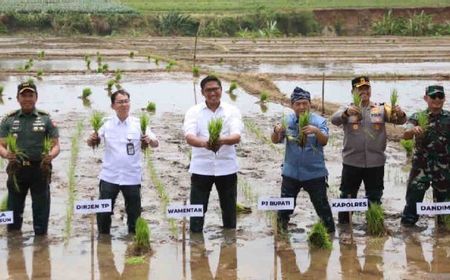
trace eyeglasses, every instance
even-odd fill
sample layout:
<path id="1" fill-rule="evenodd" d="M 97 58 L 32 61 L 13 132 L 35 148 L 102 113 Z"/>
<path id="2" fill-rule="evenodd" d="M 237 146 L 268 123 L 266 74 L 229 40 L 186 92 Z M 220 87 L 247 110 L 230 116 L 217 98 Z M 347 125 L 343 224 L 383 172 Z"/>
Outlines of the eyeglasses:
<path id="1" fill-rule="evenodd" d="M 123 100 L 118 100 L 113 103 L 117 104 L 127 104 L 131 101 L 129 99 L 125 99 Z"/>
<path id="2" fill-rule="evenodd" d="M 203 90 L 207 93 L 209 93 L 216 92 L 222 89 L 219 87 L 214 87 L 212 88 L 207 88 Z"/>
<path id="3" fill-rule="evenodd" d="M 436 93 L 433 94 L 428 96 L 432 99 L 435 100 L 436 98 L 443 99 L 445 98 L 445 94 L 440 92 Z"/>

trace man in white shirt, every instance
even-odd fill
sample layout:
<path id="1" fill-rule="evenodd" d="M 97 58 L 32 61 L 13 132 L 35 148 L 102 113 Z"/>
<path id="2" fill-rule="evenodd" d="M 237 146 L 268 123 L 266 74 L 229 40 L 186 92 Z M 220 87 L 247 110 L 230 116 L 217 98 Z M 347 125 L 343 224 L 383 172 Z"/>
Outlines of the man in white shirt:
<path id="1" fill-rule="evenodd" d="M 111 107 L 117 114 L 108 118 L 97 133 L 92 133 L 88 139 L 87 144 L 92 147 L 98 145 L 102 140 L 105 144 L 105 148 L 101 172 L 99 176 L 100 181 L 99 185 L 100 193 L 99 199 L 111 199 L 113 209 L 119 190 L 123 194 L 127 214 L 128 232 L 134 234 L 136 221 L 141 213 L 141 200 L 140 191 L 142 175 L 142 150 L 149 146 L 156 147 L 160 144 L 149 128 L 143 136 L 141 131 L 139 118 L 129 116 L 130 106 L 130 94 L 124 90 L 118 90 L 111 95 Z M 101 213 L 97 214 L 97 223 L 99 234 L 110 234 L 112 212 L 108 213 Z"/>
<path id="2" fill-rule="evenodd" d="M 201 81 L 201 91 L 206 101 L 190 108 L 185 115 L 183 128 L 187 143 L 192 146 L 192 154 L 189 172 L 191 173 L 191 181 L 190 204 L 203 204 L 204 213 L 206 213 L 208 204 L 209 197 L 213 184 L 215 184 L 219 197 L 222 214 L 222 219 L 224 228 L 236 228 L 237 172 L 239 168 L 237 160 L 235 145 L 239 143 L 243 126 L 241 115 L 237 108 L 221 101 L 222 89 L 221 82 L 216 76 L 208 76 Z M 217 119 L 220 118 L 223 120 L 223 127 L 216 145 L 212 146 L 209 140 L 208 124 L 211 119 Z M 190 230 L 193 232 L 202 232 L 204 223 L 204 217 L 191 217 L 190 222 Z"/>

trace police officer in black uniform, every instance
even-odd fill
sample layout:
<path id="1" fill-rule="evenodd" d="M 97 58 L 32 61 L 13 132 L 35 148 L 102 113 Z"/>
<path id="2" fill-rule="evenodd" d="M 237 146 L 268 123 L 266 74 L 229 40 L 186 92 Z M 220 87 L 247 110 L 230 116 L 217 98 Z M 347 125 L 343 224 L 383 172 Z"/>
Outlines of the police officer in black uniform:
<path id="1" fill-rule="evenodd" d="M 0 156 L 8 160 L 7 172 L 8 174 L 7 186 L 8 190 L 8 210 L 13 211 L 14 223 L 8 225 L 8 231 L 20 230 L 23 222 L 23 214 L 26 196 L 29 189 L 32 197 L 33 219 L 33 226 L 35 235 L 42 235 L 47 233 L 50 205 L 50 189 L 49 189 L 51 169 L 51 161 L 58 155 L 60 150 L 59 143 L 59 136 L 57 127 L 51 120 L 49 114 L 35 108 L 38 96 L 38 93 L 35 85 L 29 82 L 18 84 L 17 100 L 21 108 L 6 115 L 1 122 L 0 127 Z M 16 138 L 17 147 L 19 152 L 14 154 L 7 146 L 6 137 L 11 136 Z M 44 141 L 46 138 L 50 140 L 51 144 L 48 154 L 43 154 Z"/>

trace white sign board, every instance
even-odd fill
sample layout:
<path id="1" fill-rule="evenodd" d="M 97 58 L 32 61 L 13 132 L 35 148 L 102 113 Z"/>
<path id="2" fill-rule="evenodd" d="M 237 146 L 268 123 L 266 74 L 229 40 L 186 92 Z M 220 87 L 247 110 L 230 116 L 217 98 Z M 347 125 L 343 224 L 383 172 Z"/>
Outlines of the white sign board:
<path id="1" fill-rule="evenodd" d="M 203 205 L 201 204 L 195 204 L 191 205 L 169 205 L 167 208 L 166 213 L 167 217 L 172 218 L 196 217 L 203 217 Z"/>
<path id="2" fill-rule="evenodd" d="M 0 212 L 0 225 L 5 225 L 14 223 L 14 220 L 13 211 L 6 211 L 4 212 Z"/>
<path id="3" fill-rule="evenodd" d="M 258 201 L 258 210 L 293 210 L 294 208 L 294 198 L 292 197 L 280 198 L 274 198 L 268 197 L 270 198 L 265 197 L 267 198 L 259 198 Z"/>
<path id="4" fill-rule="evenodd" d="M 74 212 L 78 214 L 82 214 L 101 213 L 112 212 L 112 206 L 111 199 L 102 199 L 100 200 L 92 200 L 80 201 L 76 202 L 75 206 L 74 207 Z"/>
<path id="5" fill-rule="evenodd" d="M 437 215 L 450 214 L 450 202 L 438 202 L 436 203 L 417 203 L 417 214 L 422 215 Z"/>
<path id="6" fill-rule="evenodd" d="M 366 198 L 362 199 L 331 199 L 331 208 L 333 212 L 350 212 L 348 211 L 357 212 L 363 212 L 368 210 L 368 200 L 369 199 Z"/>
<path id="7" fill-rule="evenodd" d="M 13 215 L 13 211 L 6 211 L 4 212 L 0 212 L 0 224 L 12 224 L 14 222 Z"/>

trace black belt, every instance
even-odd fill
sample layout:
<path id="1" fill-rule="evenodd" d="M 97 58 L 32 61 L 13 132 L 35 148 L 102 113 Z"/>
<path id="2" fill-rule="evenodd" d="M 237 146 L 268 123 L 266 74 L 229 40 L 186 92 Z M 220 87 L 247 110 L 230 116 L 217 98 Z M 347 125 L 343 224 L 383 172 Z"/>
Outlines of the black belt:
<path id="1" fill-rule="evenodd" d="M 39 161 L 37 161 L 21 160 L 19 163 L 20 165 L 24 167 L 29 166 L 39 166 L 41 163 L 40 159 Z"/>

